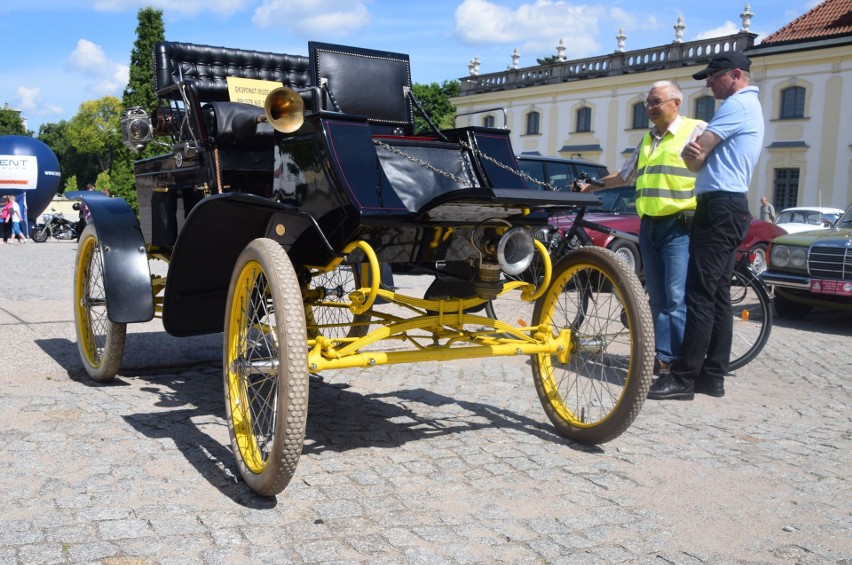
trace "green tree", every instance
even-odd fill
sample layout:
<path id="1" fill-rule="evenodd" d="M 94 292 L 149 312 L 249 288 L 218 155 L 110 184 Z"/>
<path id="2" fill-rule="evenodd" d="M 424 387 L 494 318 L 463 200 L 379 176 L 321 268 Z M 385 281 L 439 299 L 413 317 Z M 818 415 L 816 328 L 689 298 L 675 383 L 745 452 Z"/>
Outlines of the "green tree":
<path id="1" fill-rule="evenodd" d="M 43 123 L 39 128 L 38 139 L 50 147 L 56 156 L 60 164 L 61 178 L 66 179 L 76 178 L 85 179 L 85 182 L 92 182 L 100 170 L 96 161 L 86 154 L 82 154 L 68 139 L 68 121 L 62 120 L 55 123 Z M 75 181 L 74 188 L 67 188 L 67 184 L 60 188 L 61 193 L 67 190 L 77 190 Z"/>
<path id="2" fill-rule="evenodd" d="M 561 61 L 557 55 L 553 55 L 545 58 L 537 58 L 536 60 L 538 65 L 547 65 L 557 63 Z"/>
<path id="3" fill-rule="evenodd" d="M 111 197 L 112 196 L 123 198 L 137 213 L 138 211 L 137 197 L 133 167 L 133 160 L 128 158 L 124 158 L 115 160 L 109 172 L 109 178 L 110 182 L 109 187 Z M 126 148 L 125 152 L 130 153 Z"/>
<path id="4" fill-rule="evenodd" d="M 444 81 L 443 83 L 419 84 L 415 84 L 411 87 L 415 97 L 436 126 L 440 129 L 448 129 L 454 127 L 454 122 L 456 110 L 449 98 L 459 95 L 460 87 L 458 81 Z M 415 133 L 427 133 L 433 130 L 415 108 Z"/>
<path id="5" fill-rule="evenodd" d="M 25 128 L 22 120 L 18 112 L 10 108 L 0 108 L 0 135 L 15 135 L 32 136 L 33 132 L 29 131 Z"/>
<path id="6" fill-rule="evenodd" d="M 82 103 L 77 113 L 69 122 L 67 128 L 68 141 L 81 153 L 96 161 L 100 171 L 109 170 L 113 160 L 122 148 L 120 129 L 121 102 L 117 97 L 106 96 L 99 99 L 87 101 Z"/>
<path id="7" fill-rule="evenodd" d="M 129 76 L 129 81 L 123 93 L 122 102 L 125 109 L 135 106 L 138 106 L 149 112 L 156 105 L 156 97 L 153 90 L 153 65 L 152 50 L 154 43 L 165 40 L 165 35 L 162 11 L 148 7 L 139 10 L 137 14 L 138 24 L 136 30 L 136 38 L 130 59 Z"/>
<path id="8" fill-rule="evenodd" d="M 72 175 L 71 177 L 67 178 L 62 191 L 63 193 L 67 192 L 71 192 L 79 190 L 76 175 Z"/>

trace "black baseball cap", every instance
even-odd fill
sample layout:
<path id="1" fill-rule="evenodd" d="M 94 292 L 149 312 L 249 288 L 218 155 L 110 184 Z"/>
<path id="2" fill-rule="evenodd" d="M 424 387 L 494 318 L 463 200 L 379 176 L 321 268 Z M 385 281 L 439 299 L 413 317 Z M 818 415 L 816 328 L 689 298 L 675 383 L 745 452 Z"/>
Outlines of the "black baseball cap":
<path id="1" fill-rule="evenodd" d="M 748 72 L 750 69 L 750 61 L 744 54 L 734 51 L 730 51 L 718 55 L 711 59 L 706 68 L 692 75 L 695 80 L 704 80 L 710 74 L 723 70 L 740 69 Z"/>

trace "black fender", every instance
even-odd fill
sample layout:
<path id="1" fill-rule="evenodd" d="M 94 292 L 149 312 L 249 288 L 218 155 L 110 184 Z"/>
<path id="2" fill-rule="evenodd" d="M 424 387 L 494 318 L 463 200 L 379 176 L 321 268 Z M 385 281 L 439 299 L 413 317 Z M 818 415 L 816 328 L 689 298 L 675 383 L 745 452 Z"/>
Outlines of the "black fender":
<path id="1" fill-rule="evenodd" d="M 89 209 L 96 229 L 103 259 L 103 272 L 108 318 L 114 323 L 131 323 L 150 321 L 154 316 L 154 303 L 153 290 L 146 246 L 140 225 L 130 205 L 121 198 L 108 197 L 97 191 L 77 191 L 65 197 L 81 199 Z"/>
<path id="2" fill-rule="evenodd" d="M 275 240 L 285 249 L 295 265 L 325 265 L 335 253 L 313 216 L 296 208 L 255 195 L 235 192 L 209 196 L 197 203 L 188 215 L 175 243 L 170 259 L 163 304 L 163 327 L 170 335 L 179 336 L 198 335 L 223 331 L 227 294 L 233 269 L 239 255 L 252 240 L 263 237 Z"/>

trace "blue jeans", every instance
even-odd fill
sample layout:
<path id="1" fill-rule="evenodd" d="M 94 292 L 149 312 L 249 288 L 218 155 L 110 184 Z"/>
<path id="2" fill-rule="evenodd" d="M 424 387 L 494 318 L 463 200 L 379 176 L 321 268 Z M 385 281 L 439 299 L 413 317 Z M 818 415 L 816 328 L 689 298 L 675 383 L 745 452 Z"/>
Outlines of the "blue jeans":
<path id="1" fill-rule="evenodd" d="M 680 219 L 674 216 L 659 220 L 645 215 L 641 220 L 640 235 L 640 249 L 643 265 L 646 291 L 648 295 L 654 325 L 656 358 L 665 362 L 671 362 L 678 354 L 683 338 L 686 319 L 685 284 L 689 254 L 689 234 Z"/>
<path id="2" fill-rule="evenodd" d="M 699 195 L 692 227 L 689 262 L 686 280 L 686 298 L 688 323 L 680 353 L 671 368 L 672 374 L 681 381 L 697 381 L 707 383 L 720 383 L 728 371 L 732 340 L 733 315 L 730 299 L 730 288 L 736 249 L 743 240 L 748 229 L 751 217 L 745 195 L 726 192 Z"/>

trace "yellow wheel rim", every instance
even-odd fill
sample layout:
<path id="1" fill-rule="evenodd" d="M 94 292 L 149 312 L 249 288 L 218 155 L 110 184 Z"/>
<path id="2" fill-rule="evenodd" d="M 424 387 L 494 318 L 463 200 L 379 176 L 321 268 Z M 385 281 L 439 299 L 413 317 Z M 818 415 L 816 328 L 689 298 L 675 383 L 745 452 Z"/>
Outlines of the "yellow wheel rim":
<path id="1" fill-rule="evenodd" d="M 557 357 L 552 355 L 537 355 L 540 385 L 546 399 L 558 417 L 576 428 L 587 429 L 599 426 L 611 416 L 622 402 L 632 360 L 629 354 L 631 338 L 630 328 L 622 324 L 620 305 L 624 303 L 624 297 L 610 279 L 594 265 L 579 263 L 562 272 L 548 290 L 537 323 L 552 323 L 555 334 L 565 327 L 571 328 L 573 345 L 570 366 L 564 379 L 557 379 L 557 373 L 563 372 Z M 623 350 L 625 362 L 621 373 L 609 372 L 606 361 L 611 346 Z M 624 374 L 622 381 L 612 378 L 611 374 Z M 567 284 L 571 290 L 563 292 Z M 606 284 L 606 292 L 601 291 Z"/>
<path id="2" fill-rule="evenodd" d="M 271 307 L 271 293 L 266 275 L 258 261 L 248 261 L 239 273 L 229 314 L 227 381 L 232 428 L 241 457 L 250 471 L 258 474 L 263 472 L 268 462 L 274 427 L 278 393 L 277 368 L 278 349 L 274 313 Z"/>
<path id="3" fill-rule="evenodd" d="M 105 335 L 106 314 L 103 284 L 102 261 L 97 239 L 93 237 L 88 237 L 81 241 L 75 273 L 75 318 L 84 354 L 89 365 L 95 368 L 99 367 L 102 361 L 103 343 L 100 348 L 96 343 L 95 328 L 102 328 Z M 93 311 L 97 306 L 102 312 Z"/>

